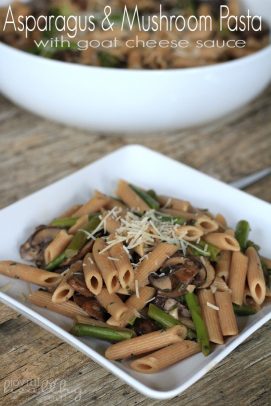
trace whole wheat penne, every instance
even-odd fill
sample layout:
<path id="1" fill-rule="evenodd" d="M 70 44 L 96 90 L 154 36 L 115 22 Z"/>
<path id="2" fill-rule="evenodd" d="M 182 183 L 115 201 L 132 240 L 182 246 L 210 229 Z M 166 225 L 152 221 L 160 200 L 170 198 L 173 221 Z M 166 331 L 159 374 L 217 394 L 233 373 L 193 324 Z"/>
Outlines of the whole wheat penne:
<path id="1" fill-rule="evenodd" d="M 227 227 L 227 222 L 225 218 L 222 214 L 218 213 L 214 218 L 214 219 L 219 225 L 222 229 L 226 229 Z"/>
<path id="2" fill-rule="evenodd" d="M 112 197 L 107 196 L 103 193 L 99 191 L 96 190 L 95 192 L 95 196 L 98 197 L 103 197 L 108 199 L 108 200 L 105 206 L 104 205 L 105 209 L 113 210 L 112 209 L 116 207 L 117 207 L 123 210 L 126 210 L 126 206 L 121 202 L 119 200 Z"/>
<path id="3" fill-rule="evenodd" d="M 235 236 L 235 231 L 232 229 L 231 228 L 227 228 L 225 231 L 225 233 L 233 237 Z"/>
<path id="4" fill-rule="evenodd" d="M 145 373 L 155 373 L 178 362 L 195 354 L 200 352 L 200 345 L 193 341 L 185 340 L 178 343 L 172 344 L 150 354 L 135 360 L 130 363 L 130 367 L 138 372 Z"/>
<path id="5" fill-rule="evenodd" d="M 203 234 L 207 234 L 215 231 L 218 230 L 219 226 L 217 222 L 209 217 L 205 215 L 200 215 L 197 219 L 195 223 L 195 226 L 200 228 L 202 230 Z"/>
<path id="6" fill-rule="evenodd" d="M 243 303 L 243 299 L 246 279 L 248 267 L 248 259 L 245 255 L 240 252 L 233 252 L 232 257 L 230 270 L 229 281 L 228 283 L 232 293 L 232 299 L 233 303 L 240 305 Z"/>
<path id="7" fill-rule="evenodd" d="M 77 217 L 88 214 L 93 214 L 98 212 L 105 206 L 108 201 L 108 198 L 106 197 L 92 197 L 88 202 L 83 205 L 74 213 L 73 212 L 73 217 Z"/>
<path id="8" fill-rule="evenodd" d="M 0 261 L 0 273 L 11 278 L 15 278 L 18 279 L 45 287 L 54 287 L 61 281 L 62 277 L 61 275 L 23 264 L 12 261 Z"/>
<path id="9" fill-rule="evenodd" d="M 170 328 L 165 331 L 158 331 L 146 334 L 121 342 L 114 344 L 107 348 L 105 355 L 107 359 L 114 360 L 125 359 L 134 356 L 146 353 L 166 346 L 170 344 L 182 341 L 185 338 L 187 330 L 184 326 L 179 325 Z"/>
<path id="10" fill-rule="evenodd" d="M 73 226 L 69 228 L 68 232 L 70 233 L 68 234 L 74 234 L 80 229 L 81 229 L 88 223 L 89 217 L 86 213 L 85 215 L 80 216 L 76 222 Z"/>
<path id="11" fill-rule="evenodd" d="M 121 225 L 119 220 L 116 219 L 109 215 L 107 211 L 104 211 L 102 215 L 105 220 L 104 223 L 104 227 L 107 233 L 108 232 L 110 234 L 114 234 L 115 232 L 120 226 Z"/>
<path id="12" fill-rule="evenodd" d="M 256 303 L 252 296 L 252 295 L 248 286 L 246 286 L 244 291 L 244 295 L 243 302 L 245 305 L 251 306 L 251 305 L 259 310 L 260 310 L 260 305 Z"/>
<path id="13" fill-rule="evenodd" d="M 122 243 L 119 243 L 112 246 L 109 251 L 111 257 L 115 259 L 116 259 L 115 264 L 115 266 L 118 272 L 118 277 L 121 287 L 125 289 L 131 289 L 133 285 L 134 279 L 134 271 L 127 253 L 124 249 Z"/>
<path id="14" fill-rule="evenodd" d="M 220 233 L 214 232 L 216 233 L 211 233 L 204 236 L 205 241 L 213 245 L 222 250 L 236 251 L 240 251 L 240 247 L 238 241 L 232 236 L 226 233 Z"/>
<path id="15" fill-rule="evenodd" d="M 113 293 L 111 295 L 106 288 L 103 288 L 99 294 L 96 297 L 99 302 L 106 310 L 109 314 L 113 316 L 115 320 L 120 320 L 123 315 L 128 311 L 128 307 L 124 304 L 118 295 Z"/>
<path id="16" fill-rule="evenodd" d="M 71 240 L 72 236 L 68 234 L 65 230 L 61 230 L 56 236 L 52 242 L 47 246 L 44 252 L 44 257 L 46 265 L 47 264 L 53 260 L 63 252 Z"/>
<path id="17" fill-rule="evenodd" d="M 193 226 L 187 225 L 183 225 L 185 226 L 180 226 L 175 228 L 175 231 L 176 235 L 177 235 L 186 241 L 197 241 L 204 234 L 202 230 L 200 228 Z"/>
<path id="18" fill-rule="evenodd" d="M 79 262 L 74 263 L 66 273 L 63 277 L 61 281 L 53 293 L 52 297 L 52 301 L 55 303 L 62 303 L 68 300 L 72 297 L 74 293 L 74 289 L 71 287 L 67 281 L 74 273 L 79 271 L 80 270 L 82 265 L 81 261 L 77 261 Z"/>
<path id="19" fill-rule="evenodd" d="M 232 255 L 231 251 L 221 251 L 217 261 L 215 269 L 216 269 L 216 274 L 217 276 L 222 278 L 227 282 L 229 278 L 230 267 L 231 263 L 231 255 Z"/>
<path id="20" fill-rule="evenodd" d="M 45 308 L 52 311 L 73 319 L 76 319 L 77 316 L 83 316 L 88 317 L 87 313 L 80 307 L 77 304 L 70 300 L 62 303 L 52 303 L 52 294 L 48 292 L 42 291 L 35 291 L 28 296 L 28 300 L 33 304 L 40 307 Z"/>
<path id="21" fill-rule="evenodd" d="M 215 292 L 216 290 L 221 291 L 226 291 L 231 292 L 231 291 L 224 279 L 218 276 L 216 276 L 212 284 L 211 285 L 211 289 L 214 288 L 215 288 Z"/>
<path id="22" fill-rule="evenodd" d="M 215 298 L 216 304 L 219 308 L 218 313 L 219 320 L 221 329 L 223 336 L 233 336 L 238 334 L 238 328 L 237 324 L 236 317 L 233 310 L 231 293 L 226 291 L 223 292 L 217 291 L 215 293 Z"/>
<path id="23" fill-rule="evenodd" d="M 129 297 L 125 303 L 125 304 L 128 308 L 128 312 L 124 313 L 120 320 L 116 320 L 112 317 L 107 320 L 107 324 L 114 326 L 125 327 L 129 322 L 135 318 L 137 312 L 141 311 L 145 306 L 147 302 L 153 298 L 154 298 L 155 293 L 155 289 L 152 287 L 146 286 L 139 289 L 139 295 L 134 294 Z"/>
<path id="24" fill-rule="evenodd" d="M 147 285 L 148 280 L 148 275 L 153 272 L 157 271 L 167 259 L 173 255 L 179 248 L 175 245 L 164 243 L 159 243 L 148 255 L 141 263 L 137 269 L 135 273 L 135 282 L 137 279 L 139 287 Z"/>
<path id="25" fill-rule="evenodd" d="M 102 276 L 100 272 L 93 259 L 92 255 L 89 253 L 84 257 L 83 264 L 83 271 L 86 285 L 90 292 L 94 294 L 94 295 L 98 295 L 101 291 L 103 286 L 103 281 Z"/>
<path id="26" fill-rule="evenodd" d="M 172 208 L 178 210 L 185 211 L 185 212 L 189 210 L 191 206 L 189 202 L 184 200 L 167 196 L 163 196 L 161 194 L 158 198 L 159 203 L 165 207 L 163 208 Z"/>
<path id="27" fill-rule="evenodd" d="M 70 207 L 70 208 L 66 210 L 58 216 L 58 218 L 62 218 L 71 217 L 75 212 L 79 210 L 79 208 L 83 205 L 77 204 L 74 205 Z"/>
<path id="28" fill-rule="evenodd" d="M 107 246 L 104 240 L 97 238 L 93 246 L 93 256 L 96 264 L 102 275 L 104 281 L 109 293 L 114 293 L 119 289 L 120 285 L 118 278 L 118 272 L 113 261 L 108 258 L 108 251 L 102 252 Z"/>
<path id="29" fill-rule="evenodd" d="M 263 271 L 260 259 L 258 254 L 254 247 L 250 247 L 246 250 L 246 254 L 248 258 L 248 266 L 247 279 L 249 288 L 252 296 L 255 302 L 260 305 L 262 304 L 265 298 L 266 294 L 266 285 Z"/>
<path id="30" fill-rule="evenodd" d="M 198 296 L 200 305 L 205 323 L 206 324 L 210 341 L 219 344 L 223 344 L 224 342 L 221 330 L 218 316 L 218 312 L 215 308 L 215 299 L 213 294 L 210 289 L 203 289 L 198 292 Z"/>
<path id="31" fill-rule="evenodd" d="M 143 199 L 141 199 L 138 195 L 129 185 L 126 181 L 122 180 L 121 179 L 118 183 L 116 193 L 119 198 L 129 207 L 132 209 L 134 209 L 142 212 L 147 211 L 149 210 L 149 206 L 145 203 Z"/>
<path id="32" fill-rule="evenodd" d="M 187 220 L 196 220 L 198 216 L 198 214 L 196 213 L 188 212 L 180 210 L 163 208 L 159 210 L 159 211 L 165 214 L 171 215 L 173 216 L 182 217 Z"/>

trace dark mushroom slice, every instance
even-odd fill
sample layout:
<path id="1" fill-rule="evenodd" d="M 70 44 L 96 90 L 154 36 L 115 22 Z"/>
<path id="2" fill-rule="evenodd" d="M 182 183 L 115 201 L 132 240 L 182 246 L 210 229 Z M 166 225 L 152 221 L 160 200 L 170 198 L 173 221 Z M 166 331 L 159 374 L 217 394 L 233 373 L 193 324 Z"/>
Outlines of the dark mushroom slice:
<path id="1" fill-rule="evenodd" d="M 45 226 L 43 225 L 36 228 L 35 232 L 31 235 L 25 243 L 21 245 L 20 250 L 20 254 L 23 259 L 37 263 L 44 263 L 44 258 L 43 256 L 45 248 L 49 245 L 51 241 L 53 241 L 57 234 L 59 233 L 60 229 L 55 227 Z"/>
<path id="2" fill-rule="evenodd" d="M 83 309 L 89 316 L 101 321 L 105 321 L 105 316 L 106 314 L 104 310 L 95 297 L 87 297 L 80 295 L 74 295 L 73 298 L 75 303 Z"/>
<path id="3" fill-rule="evenodd" d="M 86 285 L 83 275 L 73 275 L 72 277 L 67 280 L 67 282 L 74 290 L 76 292 L 80 294 L 85 297 L 93 297 L 93 295 L 89 290 Z"/>
<path id="4" fill-rule="evenodd" d="M 160 329 L 153 321 L 149 319 L 137 318 L 134 323 L 133 328 L 134 326 L 134 330 L 137 336 L 147 334 L 156 331 Z"/>

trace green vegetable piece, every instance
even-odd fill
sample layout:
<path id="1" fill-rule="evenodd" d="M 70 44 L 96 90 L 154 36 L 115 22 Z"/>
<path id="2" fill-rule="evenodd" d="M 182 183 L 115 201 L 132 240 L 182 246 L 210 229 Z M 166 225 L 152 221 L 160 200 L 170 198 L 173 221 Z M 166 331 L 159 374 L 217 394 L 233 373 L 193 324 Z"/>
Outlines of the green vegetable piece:
<path id="1" fill-rule="evenodd" d="M 244 316 L 255 315 L 253 314 L 257 313 L 257 309 L 255 307 L 246 305 L 239 306 L 235 304 L 233 304 L 233 307 L 234 311 L 237 316 Z"/>
<path id="2" fill-rule="evenodd" d="M 193 246 L 197 247 L 195 248 L 191 247 L 190 245 L 189 250 L 189 251 L 192 255 L 197 256 L 205 256 L 209 258 L 211 262 L 216 262 L 218 258 L 219 252 L 220 254 L 220 249 L 209 243 L 207 243 L 203 240 L 202 240 L 198 243 L 193 243 Z M 196 249 L 198 248 L 199 250 Z"/>
<path id="3" fill-rule="evenodd" d="M 78 219 L 77 217 L 69 217 L 65 218 L 58 218 L 54 219 L 51 223 L 51 226 L 55 227 L 64 228 L 69 228 L 75 225 L 75 224 Z"/>
<path id="4" fill-rule="evenodd" d="M 77 323 L 72 326 L 71 333 L 72 334 L 79 337 L 83 337 L 87 336 L 96 338 L 108 341 L 116 342 L 126 340 L 132 338 L 134 335 L 134 331 L 126 329 L 122 331 L 111 328 L 88 325 L 86 324 Z"/>
<path id="5" fill-rule="evenodd" d="M 158 324 L 164 328 L 168 328 L 172 327 L 176 325 L 183 325 L 180 321 L 176 319 L 155 305 L 154 304 L 150 304 L 148 310 L 148 315 L 151 319 L 155 320 Z M 186 338 L 190 340 L 194 340 L 196 337 L 196 335 L 194 331 L 188 328 L 187 329 L 187 334 Z"/>
<path id="6" fill-rule="evenodd" d="M 100 220 L 98 215 L 96 215 L 91 218 L 86 226 L 82 230 L 78 230 L 72 239 L 65 251 L 47 265 L 46 269 L 50 271 L 54 270 L 56 268 L 62 264 L 65 260 L 71 258 L 77 254 L 83 247 L 89 238 L 88 234 L 93 233 L 99 224 Z"/>
<path id="7" fill-rule="evenodd" d="M 248 236 L 250 231 L 250 227 L 249 223 L 245 220 L 240 220 L 242 221 L 239 221 L 236 227 L 235 233 L 235 237 L 239 243 L 242 252 L 244 252 L 246 250 L 247 246 Z"/>
<path id="8" fill-rule="evenodd" d="M 169 222 L 169 223 L 182 225 L 186 223 L 186 219 L 180 216 L 173 216 L 166 214 L 166 215 L 162 213 L 158 212 L 156 212 L 156 215 L 159 220 L 163 222 Z"/>
<path id="9" fill-rule="evenodd" d="M 131 185 L 129 185 L 138 196 L 152 209 L 158 210 L 160 206 L 159 202 L 155 199 L 147 192 L 136 186 L 129 184 Z"/>
<path id="10" fill-rule="evenodd" d="M 205 356 L 209 355 L 211 351 L 211 345 L 209 339 L 207 328 L 201 314 L 201 310 L 197 297 L 194 293 L 193 293 L 188 292 L 185 296 L 186 303 L 190 311 L 195 327 L 197 336 L 197 340 L 201 346 L 202 351 Z"/>
<path id="11" fill-rule="evenodd" d="M 101 67 L 108 67 L 117 68 L 122 66 L 122 61 L 117 57 L 116 56 L 104 51 L 101 51 L 97 53 Z"/>

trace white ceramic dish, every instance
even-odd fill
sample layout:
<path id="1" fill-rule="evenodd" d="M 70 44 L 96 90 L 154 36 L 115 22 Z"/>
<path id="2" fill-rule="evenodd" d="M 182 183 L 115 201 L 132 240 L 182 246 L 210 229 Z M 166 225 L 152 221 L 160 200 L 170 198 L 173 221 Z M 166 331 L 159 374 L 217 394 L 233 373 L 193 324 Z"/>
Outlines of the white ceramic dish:
<path id="1" fill-rule="evenodd" d="M 118 178 L 124 177 L 130 181 L 143 186 L 156 189 L 165 194 L 180 196 L 193 202 L 200 207 L 207 207 L 216 212 L 222 212 L 234 224 L 241 218 L 249 218 L 252 228 L 252 238 L 261 245 L 263 254 L 271 257 L 270 246 L 271 208 L 269 204 L 246 194 L 197 171 L 141 146 L 130 146 L 121 149 L 92 164 L 70 176 L 0 211 L 0 241 L 0 259 L 8 259 L 19 260 L 18 250 L 20 245 L 37 225 L 50 221 L 53 217 L 73 203 L 86 199 L 95 188 L 112 194 Z M 0 300 L 82 352 L 143 394 L 151 398 L 164 399 L 171 398 L 181 393 L 205 374 L 256 330 L 271 318 L 271 305 L 267 306 L 254 316 L 243 319 L 240 334 L 222 346 L 217 346 L 214 352 L 206 358 L 201 353 L 161 372 L 150 376 L 134 372 L 121 363 L 111 362 L 104 358 L 102 354 L 107 344 L 93 339 L 78 339 L 67 332 L 71 324 L 69 319 L 29 304 L 23 301 L 21 295 L 30 292 L 26 283 L 0 276 L 0 286 L 10 283 L 10 290 L 5 293 L 0 292 Z M 16 227 L 10 226 L 16 223 Z"/>
<path id="2" fill-rule="evenodd" d="M 110 134 L 120 132 L 128 133 L 143 132 L 160 132 L 201 125 L 236 111 L 261 93 L 271 80 L 271 45 L 264 49 L 250 56 L 233 61 L 205 67 L 170 70 L 124 70 L 92 67 L 60 62 L 31 55 L 0 43 L 0 92 L 17 104 L 37 114 L 62 123 L 91 130 L 100 131 Z M 264 0 L 253 2 L 253 13 L 260 12 L 271 25 L 271 0 Z M 244 7 L 252 5 L 250 0 L 242 0 Z"/>

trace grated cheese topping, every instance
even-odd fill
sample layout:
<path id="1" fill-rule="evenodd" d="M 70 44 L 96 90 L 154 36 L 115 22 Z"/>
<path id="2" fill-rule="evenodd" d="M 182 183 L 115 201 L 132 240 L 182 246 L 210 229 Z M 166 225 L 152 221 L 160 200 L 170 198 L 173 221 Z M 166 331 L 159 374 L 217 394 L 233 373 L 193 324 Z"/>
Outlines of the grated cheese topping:
<path id="1" fill-rule="evenodd" d="M 149 210 L 140 216 L 129 210 L 124 217 L 120 218 L 120 226 L 116 230 L 114 236 L 106 237 L 105 238 L 107 245 L 101 252 L 102 253 L 108 250 L 116 244 L 121 243 L 126 244 L 125 249 L 127 253 L 142 243 L 146 246 L 146 250 L 151 249 L 159 242 L 165 242 L 179 246 L 185 255 L 188 247 L 192 247 L 200 253 L 206 254 L 206 252 L 192 243 L 185 240 L 185 236 L 180 225 L 174 224 L 174 220 L 170 221 L 163 221 L 161 218 L 162 214 L 160 215 L 153 210 Z M 112 209 L 103 219 L 102 222 L 111 215 Z M 101 225 L 100 223 L 96 230 L 91 234 L 93 234 L 101 229 Z M 142 261 L 145 257 L 144 255 L 141 259 Z"/>
<path id="2" fill-rule="evenodd" d="M 135 280 L 135 290 L 136 296 L 138 299 L 139 297 L 140 299 L 139 288 L 138 280 Z"/>
<path id="3" fill-rule="evenodd" d="M 207 302 L 207 306 L 213 309 L 214 310 L 219 311 L 219 307 L 215 305 L 214 305 L 211 303 Z"/>

